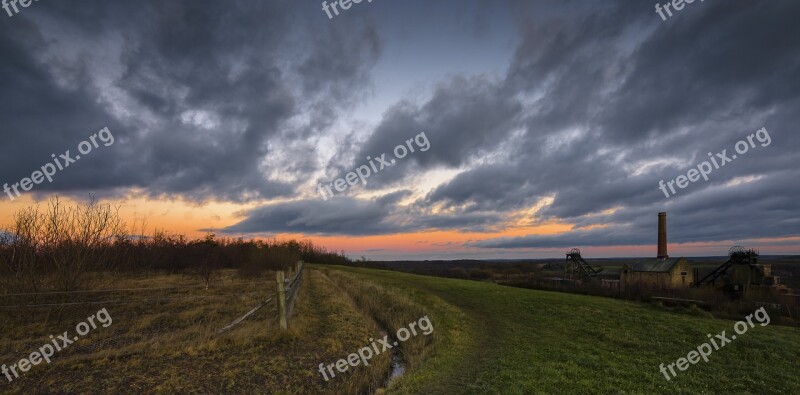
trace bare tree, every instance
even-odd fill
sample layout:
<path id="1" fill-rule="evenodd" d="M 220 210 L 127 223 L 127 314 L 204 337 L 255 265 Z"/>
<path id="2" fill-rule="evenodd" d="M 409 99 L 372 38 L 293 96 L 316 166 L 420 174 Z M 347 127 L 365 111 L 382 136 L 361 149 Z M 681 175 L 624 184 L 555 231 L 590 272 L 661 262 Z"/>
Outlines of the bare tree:
<path id="1" fill-rule="evenodd" d="M 43 279 L 41 272 L 42 263 L 39 255 L 42 245 L 41 233 L 43 226 L 43 217 L 37 205 L 22 210 L 14 214 L 12 225 L 6 232 L 4 248 L 0 262 L 3 272 L 8 274 L 0 277 L 4 289 L 10 292 L 37 292 L 42 289 Z"/>
<path id="2" fill-rule="evenodd" d="M 47 211 L 39 218 L 42 222 L 39 226 L 41 237 L 42 252 L 47 262 L 46 271 L 54 276 L 56 288 L 63 291 L 75 290 L 82 285 L 90 270 L 110 269 L 113 265 L 111 245 L 117 236 L 126 234 L 125 227 L 119 216 L 119 208 L 106 204 L 101 204 L 92 196 L 87 203 L 79 204 L 74 207 L 65 206 L 57 196 L 49 201 Z"/>

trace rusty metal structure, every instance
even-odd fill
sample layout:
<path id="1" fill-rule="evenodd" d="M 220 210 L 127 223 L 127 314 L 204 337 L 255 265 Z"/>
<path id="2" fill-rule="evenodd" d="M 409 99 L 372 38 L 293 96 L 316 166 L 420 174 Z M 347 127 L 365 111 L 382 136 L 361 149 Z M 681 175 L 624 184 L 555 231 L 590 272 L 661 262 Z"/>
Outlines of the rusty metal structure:
<path id="1" fill-rule="evenodd" d="M 729 259 L 710 273 L 696 282 L 695 286 L 716 286 L 719 281 L 723 291 L 735 298 L 741 297 L 752 287 L 759 287 L 763 286 L 772 287 L 777 286 L 779 282 L 779 277 L 771 275 L 771 265 L 762 265 L 758 263 L 759 251 L 752 249 L 746 249 L 740 246 L 734 246 L 729 249 Z"/>
<path id="2" fill-rule="evenodd" d="M 720 278 L 727 277 L 729 269 L 735 265 L 757 265 L 758 256 L 758 252 L 754 250 L 747 250 L 740 246 L 734 246 L 729 249 L 729 258 L 726 262 L 695 283 L 696 286 L 709 285 L 714 285 Z"/>
<path id="3" fill-rule="evenodd" d="M 582 258 L 580 250 L 577 248 L 573 248 L 570 252 L 566 253 L 565 268 L 565 278 L 570 279 L 574 279 L 578 276 L 582 278 L 590 279 L 597 276 L 604 269 L 600 266 L 592 266 L 589 264 Z"/>

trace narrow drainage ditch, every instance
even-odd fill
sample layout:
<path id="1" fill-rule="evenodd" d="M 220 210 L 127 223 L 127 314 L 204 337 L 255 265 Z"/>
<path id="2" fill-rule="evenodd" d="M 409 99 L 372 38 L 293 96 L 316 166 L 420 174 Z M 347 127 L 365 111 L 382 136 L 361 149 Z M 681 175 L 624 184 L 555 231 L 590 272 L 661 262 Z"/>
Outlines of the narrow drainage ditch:
<path id="1" fill-rule="evenodd" d="M 370 386 L 370 390 L 367 394 L 375 395 L 378 394 L 383 394 L 386 389 L 395 381 L 402 377 L 406 370 L 406 364 L 401 354 L 398 340 L 393 336 L 388 334 L 383 326 L 376 319 L 375 321 L 381 329 L 380 333 L 381 339 L 388 335 L 389 337 L 389 344 L 392 345 L 391 354 L 391 363 L 390 367 L 381 383 L 377 388 Z"/>
<path id="2" fill-rule="evenodd" d="M 391 365 L 383 382 L 383 388 L 388 388 L 392 382 L 400 378 L 405 373 L 406 365 L 400 353 L 400 349 L 395 345 L 399 343 L 396 338 L 390 335 L 390 344 L 393 344 L 391 359 Z M 387 336 L 387 331 L 383 330 L 380 336 Z"/>
<path id="3" fill-rule="evenodd" d="M 380 329 L 381 338 L 389 336 L 389 342 L 392 346 L 391 365 L 389 370 L 386 374 L 381 386 L 372 391 L 373 395 L 377 394 L 381 391 L 389 387 L 390 384 L 402 377 L 406 370 L 406 364 L 402 357 L 398 345 L 400 344 L 397 338 L 387 332 L 386 327 L 366 311 L 362 311 L 366 316 L 371 318 Z M 340 286 L 337 282 L 330 278 L 327 274 L 323 272 L 323 276 L 333 285 L 345 294 L 350 297 L 349 293 Z"/>

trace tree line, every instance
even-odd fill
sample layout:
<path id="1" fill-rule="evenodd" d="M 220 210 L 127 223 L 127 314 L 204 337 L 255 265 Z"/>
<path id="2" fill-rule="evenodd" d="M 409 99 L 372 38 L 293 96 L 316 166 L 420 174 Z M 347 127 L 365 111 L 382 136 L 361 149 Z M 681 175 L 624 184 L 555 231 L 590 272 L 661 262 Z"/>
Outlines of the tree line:
<path id="1" fill-rule="evenodd" d="M 342 253 L 333 252 L 307 241 L 250 240 L 221 237 L 211 234 L 199 239 L 189 239 L 185 236 L 159 231 L 146 235 L 143 229 L 139 234 L 128 227 L 119 214 L 119 208 L 92 198 L 87 202 L 68 205 L 55 196 L 43 206 L 37 205 L 23 209 L 15 213 L 10 225 L 0 234 L 0 293 L 71 291 L 89 287 L 93 273 L 103 272 L 126 273 L 147 273 L 154 272 L 185 273 L 197 275 L 209 285 L 222 269 L 237 269 L 242 276 L 253 277 L 270 270 L 285 270 L 299 260 L 323 264 L 346 264 L 351 261 Z"/>

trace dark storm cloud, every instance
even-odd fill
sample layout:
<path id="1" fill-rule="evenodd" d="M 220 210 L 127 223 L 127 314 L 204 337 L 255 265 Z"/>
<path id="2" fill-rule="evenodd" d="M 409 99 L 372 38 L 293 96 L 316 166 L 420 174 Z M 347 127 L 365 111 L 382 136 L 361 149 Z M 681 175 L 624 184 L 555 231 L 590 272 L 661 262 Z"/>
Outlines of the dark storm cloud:
<path id="1" fill-rule="evenodd" d="M 504 213 L 529 207 L 546 197 L 554 200 L 537 213 L 536 222 L 555 220 L 573 224 L 576 230 L 562 235 L 494 239 L 469 244 L 480 247 L 505 248 L 651 244 L 655 212 L 670 211 L 671 242 L 724 241 L 746 238 L 792 236 L 798 233 L 793 172 L 785 170 L 796 168 L 798 137 L 794 130 L 800 113 L 798 41 L 790 39 L 800 33 L 790 17 L 798 12 L 798 3 L 780 1 L 711 3 L 688 9 L 664 24 L 648 7 L 619 2 L 588 6 L 579 2 L 514 4 L 522 38 L 504 80 L 493 80 L 485 77 L 457 78 L 437 86 L 429 100 L 419 105 L 404 100 L 392 107 L 355 155 L 355 163 L 367 156 L 387 152 L 417 131 L 426 131 L 431 141 L 430 155 L 412 156 L 402 165 L 369 182 L 376 187 L 409 182 L 407 177 L 433 167 L 468 168 L 410 207 L 418 208 L 442 205 L 463 215 L 495 213 L 498 221 L 508 220 Z M 668 199 L 656 188 L 660 179 L 671 180 L 706 159 L 706 152 L 732 151 L 734 143 L 766 125 L 777 144 L 755 150 L 716 172 L 708 182 L 696 183 Z M 423 221 L 416 220 L 421 212 L 407 212 L 404 217 L 408 231 L 430 226 L 465 230 L 465 223 L 430 215 Z M 756 177 L 756 181 L 726 186 L 732 179 Z M 481 230 L 492 226 L 490 216 L 476 223 Z M 347 155 L 339 155 L 331 167 L 340 171 L 350 165 L 335 165 Z M 479 160 L 495 150 L 492 161 Z"/>
<path id="2" fill-rule="evenodd" d="M 401 180 L 406 176 L 438 166 L 458 167 L 477 157 L 492 151 L 511 131 L 522 109 L 520 102 L 508 91 L 485 78 L 456 78 L 438 85 L 434 90 L 432 98 L 420 107 L 408 102 L 399 103 L 387 111 L 381 122 L 355 155 L 354 163 L 364 162 L 365 158 L 380 156 L 383 152 L 391 159 L 395 147 L 423 132 L 428 138 L 431 147 L 428 151 L 407 156 L 395 166 L 370 179 L 369 187 L 382 187 Z M 340 174 L 346 167 L 334 167 L 333 174 Z"/>
<path id="3" fill-rule="evenodd" d="M 142 189 L 155 196 L 177 196 L 197 200 L 213 198 L 240 202 L 279 197 L 292 201 L 270 204 L 248 211 L 243 221 L 224 230 L 231 233 L 383 234 L 438 229 L 473 231 L 499 230 L 515 213 L 553 199 L 537 211 L 534 222 L 558 221 L 576 226 L 566 234 L 485 240 L 470 245 L 494 248 L 651 244 L 656 212 L 669 211 L 671 242 L 722 241 L 798 235 L 797 170 L 800 115 L 800 26 L 794 22 L 800 3 L 791 0 L 759 1 L 695 2 L 665 22 L 653 10 L 653 3 L 561 1 L 480 2 L 483 7 L 509 7 L 520 37 L 504 74 L 451 75 L 433 82 L 423 99 L 397 97 L 372 127 L 353 126 L 351 135 L 340 138 L 331 161 L 319 156 L 319 141 L 369 95 L 373 68 L 388 49 L 381 24 L 353 15 L 330 24 L 315 4 L 244 1 L 219 2 L 175 1 L 55 3 L 29 10 L 0 25 L 0 132 L 4 138 L 0 160 L 0 180 L 14 183 L 48 161 L 50 154 L 70 149 L 106 125 L 118 141 L 58 175 L 55 183 L 37 186 L 37 192 Z M 398 187 L 402 190 L 372 199 L 309 199 L 299 188 L 324 172 L 327 182 L 406 141 L 424 131 L 432 148 L 409 156 L 371 179 L 366 188 Z M 735 143 L 764 126 L 774 142 L 768 147 L 759 147 L 668 199 L 657 188 L 659 180 L 669 181 L 706 159 L 706 152 L 732 151 Z M 431 170 L 459 169 L 460 173 L 410 204 L 411 184 Z M 466 42 L 492 24 L 477 16 L 462 38 Z M 444 25 L 454 21 L 443 14 L 437 20 Z M 432 54 L 419 65 L 441 60 Z M 396 17 L 411 18 L 409 9 Z"/>
<path id="4" fill-rule="evenodd" d="M 800 233 L 794 199 L 800 188 L 792 179 L 797 158 L 798 137 L 795 131 L 800 110 L 796 76 L 800 74 L 799 42 L 788 38 L 800 36 L 800 29 L 791 19 L 800 9 L 796 1 L 712 3 L 689 9 L 664 24 L 647 13 L 634 19 L 629 12 L 574 17 L 573 23 L 583 28 L 566 30 L 570 17 L 563 15 L 534 27 L 519 48 L 507 78 L 524 93 L 544 92 L 542 101 L 533 105 L 532 115 L 525 120 L 527 133 L 506 163 L 476 166 L 436 189 L 427 198 L 429 202 L 482 208 L 494 206 L 505 211 L 550 195 L 555 200 L 538 213 L 539 220 L 556 219 L 582 227 L 594 224 L 606 225 L 601 231 L 580 229 L 560 235 L 494 239 L 470 244 L 483 247 L 505 248 L 651 244 L 653 235 L 654 213 L 667 209 L 674 220 L 670 233 L 674 242 L 739 240 L 743 238 L 791 236 Z M 735 143 L 765 125 L 778 144 L 754 150 L 713 174 L 709 182 L 696 183 L 668 200 L 657 188 L 658 180 L 671 180 L 707 158 L 706 152 L 732 151 Z M 654 32 L 631 48 L 631 33 L 644 29 L 656 24 Z M 644 169 L 636 166 L 653 160 L 679 158 L 681 163 L 666 161 Z M 723 186 L 736 178 L 762 177 L 753 183 Z M 602 211 L 617 208 L 613 214 L 599 215 Z"/>
<path id="5" fill-rule="evenodd" d="M 473 157 L 490 151 L 505 138 L 522 108 L 521 104 L 513 97 L 509 97 L 512 92 L 503 90 L 484 78 L 477 77 L 472 79 L 457 78 L 437 86 L 431 99 L 420 108 L 410 105 L 396 107 L 385 117 L 365 145 L 361 157 L 371 153 L 388 152 L 406 139 L 398 140 L 399 135 L 407 134 L 409 138 L 424 130 L 430 141 L 431 150 L 424 155 L 415 156 L 414 159 L 424 166 L 442 165 L 450 167 L 457 167 L 467 162 Z"/>
<path id="6" fill-rule="evenodd" d="M 632 70 L 608 104 L 613 111 L 606 111 L 599 117 L 608 138 L 628 142 L 646 138 L 659 132 L 671 132 L 688 125 L 695 125 L 711 117 L 737 117 L 730 110 L 742 111 L 738 116 L 742 118 L 766 111 L 775 106 L 784 107 L 787 100 L 797 100 L 800 84 L 796 76 L 799 71 L 797 57 L 798 41 L 794 38 L 798 32 L 794 17 L 800 10 L 800 3 L 788 1 L 764 2 L 731 1 L 710 3 L 681 15 L 682 20 L 659 29 L 631 56 Z M 741 28 L 741 23 L 747 23 L 748 29 Z"/>
<path id="7" fill-rule="evenodd" d="M 319 134 L 342 107 L 366 85 L 365 75 L 381 51 L 380 39 L 371 27 L 355 22 L 350 28 L 366 38 L 342 44 L 338 38 L 346 29 L 340 26 L 304 23 L 297 7 L 288 2 L 228 1 L 189 1 L 118 3 L 92 1 L 75 4 L 57 3 L 31 10 L 0 27 L 1 66 L 5 80 L 0 89 L 0 101 L 11 104 L 0 109 L 4 142 L 0 163 L 0 178 L 13 183 L 47 162 L 50 153 L 72 148 L 105 125 L 119 138 L 115 145 L 59 174 L 55 183 L 38 185 L 36 192 L 103 190 L 140 186 L 153 196 L 178 195 L 191 200 L 219 199 L 235 201 L 293 195 L 296 184 L 272 177 L 284 171 L 314 172 L 313 150 L 265 169 L 261 161 L 293 147 L 281 141 L 305 135 L 309 129 Z M 309 116 L 305 122 L 288 122 L 299 115 Z M 298 42 L 300 36 L 315 38 Z"/>
<path id="8" fill-rule="evenodd" d="M 57 88 L 58 82 L 47 70 L 47 66 L 31 51 L 31 47 L 46 46 L 46 42 L 34 24 L 20 17 L 14 24 L 0 23 L 0 75 L 4 79 L 0 85 L 0 117 L 3 121 L 0 132 L 3 138 L 2 151 L 0 155 L 0 179 L 11 184 L 31 175 L 33 171 L 52 161 L 51 154 L 62 154 L 69 149 L 74 157 L 79 143 L 106 126 L 114 132 L 120 131 L 119 123 L 108 117 L 106 113 L 91 97 L 91 92 L 82 84 L 90 77 L 78 72 L 75 86 L 67 89 Z M 122 184 L 105 170 L 116 168 L 108 148 L 94 151 L 91 158 L 94 166 L 84 166 L 84 172 L 91 177 L 81 177 L 72 169 L 59 173 L 51 187 L 65 190 L 85 189 L 99 187 L 114 187 Z M 36 189 L 44 189 L 49 186 L 41 185 Z M 118 141 L 125 138 L 120 134 Z"/>
<path id="9" fill-rule="evenodd" d="M 428 196 L 427 200 L 431 202 L 443 201 L 449 206 L 458 206 L 469 203 L 472 209 L 491 209 L 492 204 L 503 202 L 500 208 L 507 209 L 523 206 L 535 202 L 532 200 L 538 196 L 535 192 L 520 183 L 526 181 L 520 177 L 520 169 L 516 166 L 505 163 L 477 167 L 471 170 L 460 173 L 451 181 L 439 187 Z"/>
<path id="10" fill-rule="evenodd" d="M 666 204 L 653 203 L 648 205 L 628 207 L 612 214 L 578 218 L 574 221 L 579 227 L 572 231 L 556 235 L 534 235 L 512 238 L 495 238 L 466 244 L 470 246 L 490 248 L 537 248 L 589 246 L 615 246 L 653 244 L 656 237 L 656 212 L 667 209 L 669 238 L 670 243 L 683 243 L 713 241 L 736 243 L 757 238 L 800 237 L 800 219 L 796 214 L 800 208 L 800 201 L 786 191 L 785 179 L 800 177 L 799 170 L 776 171 L 757 180 L 728 188 L 718 185 L 693 194 L 691 199 L 674 200 Z M 591 225 L 600 225 L 604 228 L 581 229 Z"/>
<path id="11" fill-rule="evenodd" d="M 319 234 L 346 234 L 367 235 L 377 233 L 385 233 L 386 226 L 387 208 L 374 201 L 366 201 L 343 197 L 329 200 L 323 203 L 315 200 L 303 200 L 265 206 L 246 212 L 246 220 L 222 230 L 227 233 L 274 233 L 289 232 Z"/>
<path id="12" fill-rule="evenodd" d="M 280 233 L 295 233 L 329 235 L 344 235 L 363 236 L 381 234 L 393 234 L 428 229 L 453 228 L 478 230 L 489 224 L 493 224 L 501 219 L 498 213 L 480 213 L 437 215 L 432 215 L 423 211 L 399 207 L 394 204 L 408 192 L 400 191 L 370 200 L 356 199 L 349 197 L 336 197 L 326 201 L 314 200 L 301 200 L 267 205 L 245 212 L 245 220 L 221 230 L 228 234 L 251 233 L 269 234 Z"/>

